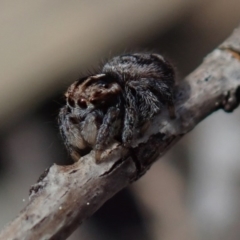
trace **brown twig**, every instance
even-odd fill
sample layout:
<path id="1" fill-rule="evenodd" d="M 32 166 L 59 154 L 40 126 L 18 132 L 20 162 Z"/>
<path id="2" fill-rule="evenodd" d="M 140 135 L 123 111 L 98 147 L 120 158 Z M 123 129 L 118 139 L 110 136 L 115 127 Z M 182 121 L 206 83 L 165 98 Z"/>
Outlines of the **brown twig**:
<path id="1" fill-rule="evenodd" d="M 92 215 L 102 204 L 116 193 L 133 181 L 139 178 L 151 165 L 158 157 L 163 155 L 169 148 L 185 134 L 191 130 L 203 119 L 215 111 L 221 108 L 228 112 L 233 110 L 238 106 L 240 99 L 240 27 L 226 41 L 205 58 L 204 62 L 192 73 L 182 81 L 176 89 L 176 119 L 169 119 L 167 110 L 153 120 L 151 125 L 144 135 L 134 141 L 134 146 L 130 150 L 125 148 L 119 144 L 112 145 L 109 149 L 104 152 L 106 161 L 100 164 L 96 164 L 94 158 L 95 154 L 92 152 L 82 158 L 76 163 L 70 166 L 60 166 L 54 165 L 47 171 L 43 174 L 38 183 L 32 187 L 28 205 L 22 210 L 18 217 L 7 226 L 3 230 L 0 235 L 0 240 L 8 240 L 13 239 L 17 240 L 44 239 L 66 239 L 79 225 L 84 220 Z"/>

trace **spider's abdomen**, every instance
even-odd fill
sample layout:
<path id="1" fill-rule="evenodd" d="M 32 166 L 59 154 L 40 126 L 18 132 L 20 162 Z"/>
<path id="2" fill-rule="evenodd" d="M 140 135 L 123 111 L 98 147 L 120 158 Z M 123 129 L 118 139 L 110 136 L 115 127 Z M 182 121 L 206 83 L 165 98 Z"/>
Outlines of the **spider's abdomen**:
<path id="1" fill-rule="evenodd" d="M 125 105 L 129 105 L 130 102 L 134 102 L 131 107 L 136 108 L 135 112 L 138 114 L 138 125 L 144 124 L 144 122 L 152 118 L 155 114 L 159 113 L 164 105 L 173 105 L 173 87 L 175 79 L 175 73 L 172 65 L 159 54 L 135 53 L 137 54 L 128 54 L 115 57 L 103 66 L 103 72 L 107 74 L 118 76 L 119 82 L 123 82 L 127 100 Z M 171 115 L 175 115 L 172 112 Z"/>
<path id="2" fill-rule="evenodd" d="M 162 81 L 166 83 L 170 86 L 174 85 L 175 74 L 174 70 L 171 64 L 160 55 L 158 54 L 145 54 L 138 53 L 134 54 L 128 54 L 115 57 L 105 64 L 103 68 L 103 73 L 110 73 L 118 75 L 121 80 L 125 81 L 129 81 L 136 80 L 144 78 L 152 78 L 157 80 L 155 81 Z"/>

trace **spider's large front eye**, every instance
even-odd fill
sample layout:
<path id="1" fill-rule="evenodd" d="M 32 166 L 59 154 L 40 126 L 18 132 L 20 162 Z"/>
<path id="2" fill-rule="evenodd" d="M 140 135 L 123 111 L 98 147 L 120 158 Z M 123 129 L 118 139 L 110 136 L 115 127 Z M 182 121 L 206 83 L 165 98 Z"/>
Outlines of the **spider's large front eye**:
<path id="1" fill-rule="evenodd" d="M 74 107 L 75 107 L 75 102 L 72 98 L 68 97 L 70 98 L 67 98 L 67 102 L 69 106 Z"/>
<path id="2" fill-rule="evenodd" d="M 85 99 L 79 99 L 77 102 L 78 106 L 83 109 L 86 109 L 87 108 L 87 104 Z"/>

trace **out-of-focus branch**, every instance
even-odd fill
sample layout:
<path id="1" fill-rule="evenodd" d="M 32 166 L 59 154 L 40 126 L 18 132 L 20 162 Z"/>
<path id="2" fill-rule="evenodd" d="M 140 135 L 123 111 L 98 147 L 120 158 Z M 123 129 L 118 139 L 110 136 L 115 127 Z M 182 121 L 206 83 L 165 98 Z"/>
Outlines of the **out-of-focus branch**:
<path id="1" fill-rule="evenodd" d="M 151 125 L 144 135 L 135 140 L 132 149 L 126 149 L 120 144 L 115 144 L 105 151 L 105 161 L 100 164 L 96 164 L 93 151 L 79 160 L 80 161 L 70 166 L 59 166 L 55 165 L 43 174 L 38 183 L 31 188 L 30 200 L 28 204 L 21 212 L 18 217 L 3 230 L 0 235 L 0 240 L 21 239 L 29 240 L 32 239 L 66 239 L 82 221 L 91 216 L 99 207 L 116 193 L 143 174 L 159 156 L 161 156 L 177 141 L 185 134 L 191 130 L 203 119 L 215 111 L 221 108 L 228 112 L 233 110 L 238 106 L 240 99 L 240 27 L 226 41 L 205 58 L 204 62 L 192 73 L 181 82 L 176 89 L 176 109 L 177 117 L 174 121 L 169 119 L 167 111 L 163 112 L 153 120 Z"/>

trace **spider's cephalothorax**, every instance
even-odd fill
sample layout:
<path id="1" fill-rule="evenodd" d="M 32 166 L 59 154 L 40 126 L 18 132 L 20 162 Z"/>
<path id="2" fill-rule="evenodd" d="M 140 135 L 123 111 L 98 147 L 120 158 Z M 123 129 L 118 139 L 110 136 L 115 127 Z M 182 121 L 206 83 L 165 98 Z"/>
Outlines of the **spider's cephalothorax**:
<path id="1" fill-rule="evenodd" d="M 141 129 L 145 129 L 152 117 L 160 112 L 164 105 L 168 107 L 171 119 L 175 116 L 173 101 L 174 70 L 170 63 L 164 59 L 161 55 L 155 54 L 128 54 L 115 57 L 103 66 L 102 73 L 95 75 L 83 78 L 73 83 L 66 92 L 66 105 L 60 111 L 59 118 L 60 130 L 66 145 L 71 155 L 75 161 L 93 149 L 95 150 L 97 160 L 101 160 L 101 152 L 112 142 L 117 141 L 122 142 L 125 147 L 131 147 L 131 143 L 135 135 L 139 133 Z"/>

